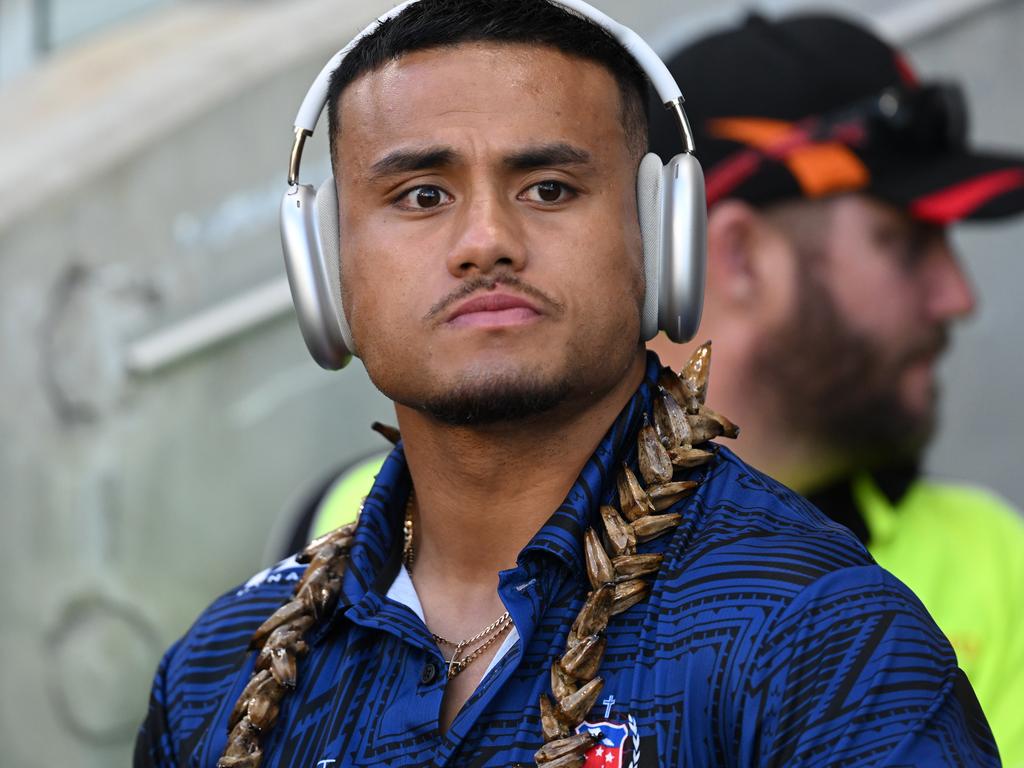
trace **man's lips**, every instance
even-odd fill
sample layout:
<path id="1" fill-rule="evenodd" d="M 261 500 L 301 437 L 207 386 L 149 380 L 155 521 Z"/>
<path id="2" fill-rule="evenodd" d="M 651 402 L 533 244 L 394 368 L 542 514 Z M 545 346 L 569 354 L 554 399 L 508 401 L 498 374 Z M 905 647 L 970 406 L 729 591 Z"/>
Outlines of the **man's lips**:
<path id="1" fill-rule="evenodd" d="M 498 292 L 486 292 L 472 297 L 456 305 L 450 313 L 445 322 L 454 326 L 498 327 L 523 324 L 541 316 L 541 312 L 534 303 L 521 295 Z"/>

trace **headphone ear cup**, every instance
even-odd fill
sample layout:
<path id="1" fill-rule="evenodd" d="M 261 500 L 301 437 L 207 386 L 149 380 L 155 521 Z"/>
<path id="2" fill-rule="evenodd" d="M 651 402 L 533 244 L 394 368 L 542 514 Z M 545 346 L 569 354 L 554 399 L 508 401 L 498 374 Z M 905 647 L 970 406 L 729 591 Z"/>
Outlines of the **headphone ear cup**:
<path id="1" fill-rule="evenodd" d="M 699 327 L 703 307 L 707 253 L 706 235 L 707 225 L 707 210 L 703 172 L 697 159 L 691 154 L 683 153 L 672 158 L 664 168 L 663 205 L 661 236 L 663 259 L 660 272 L 659 329 L 664 330 L 673 342 L 683 343 L 693 338 Z"/>
<path id="2" fill-rule="evenodd" d="M 338 243 L 337 202 L 332 180 L 328 180 L 318 191 L 309 185 L 291 185 L 283 197 L 280 211 L 281 239 L 289 286 L 300 330 L 309 351 L 319 365 L 327 370 L 337 370 L 344 367 L 351 359 L 349 343 L 351 337 L 341 306 Z"/>
<path id="3" fill-rule="evenodd" d="M 330 303 L 343 341 L 349 353 L 356 354 L 351 332 L 342 303 L 341 266 L 340 259 L 340 227 L 338 215 L 338 201 L 335 182 L 332 175 L 320 185 L 316 197 L 317 228 L 321 254 L 329 287 Z"/>
<path id="4" fill-rule="evenodd" d="M 662 224 L 663 220 L 664 171 L 660 156 L 649 152 L 641 161 L 638 171 L 637 186 L 638 215 L 643 245 L 643 257 L 646 282 L 645 297 L 641 318 L 641 336 L 644 341 L 652 339 L 659 330 L 659 302 L 663 252 Z"/>

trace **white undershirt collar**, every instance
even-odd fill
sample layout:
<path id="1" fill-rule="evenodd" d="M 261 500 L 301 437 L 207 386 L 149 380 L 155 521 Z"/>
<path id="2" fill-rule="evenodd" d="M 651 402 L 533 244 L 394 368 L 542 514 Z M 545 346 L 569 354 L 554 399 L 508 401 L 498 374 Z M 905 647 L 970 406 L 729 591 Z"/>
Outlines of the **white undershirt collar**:
<path id="1" fill-rule="evenodd" d="M 425 618 L 422 606 L 408 570 L 403 563 L 387 592 L 386 597 L 409 608 L 425 624 Z M 514 623 L 489 665 L 482 679 L 486 678 L 497 664 L 513 647 L 519 639 L 519 633 Z"/>

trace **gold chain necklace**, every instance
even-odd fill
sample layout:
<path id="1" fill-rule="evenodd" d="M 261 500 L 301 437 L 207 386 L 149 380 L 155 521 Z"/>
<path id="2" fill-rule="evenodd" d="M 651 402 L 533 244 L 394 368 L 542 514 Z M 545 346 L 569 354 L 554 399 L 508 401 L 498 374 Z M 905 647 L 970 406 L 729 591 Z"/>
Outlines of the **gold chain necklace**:
<path id="1" fill-rule="evenodd" d="M 444 639 L 433 633 L 432 638 L 439 644 L 454 646 L 453 654 L 446 662 L 448 669 L 449 680 L 461 673 L 468 665 L 481 656 L 484 651 L 492 645 L 510 629 L 513 624 L 510 614 L 506 611 L 493 623 L 472 638 L 456 643 Z M 465 656 L 460 658 L 463 650 L 482 639 L 481 644 Z"/>
<path id="2" fill-rule="evenodd" d="M 449 640 L 435 633 L 430 634 L 437 645 L 446 645 L 454 648 L 451 658 L 445 660 L 450 680 L 463 671 L 512 626 L 513 622 L 507 610 L 494 621 L 474 636 L 458 642 Z M 415 551 L 413 513 L 415 495 L 414 490 L 410 490 L 406 505 L 403 529 L 404 536 L 403 547 L 403 562 L 410 575 L 415 558 Z M 481 644 L 465 656 L 461 656 L 464 650 L 472 647 L 477 643 Z"/>
<path id="3" fill-rule="evenodd" d="M 491 634 L 500 630 L 502 624 L 506 622 L 510 614 L 506 611 L 497 619 L 474 636 L 459 642 L 452 641 L 444 638 L 436 634 L 432 634 L 433 639 L 440 644 L 452 646 L 469 646 Z"/>
<path id="4" fill-rule="evenodd" d="M 414 535 L 412 514 L 414 502 L 414 493 L 411 489 L 406 504 L 403 532 L 404 539 L 403 544 L 403 562 L 407 570 L 411 572 L 415 557 Z"/>
<path id="5" fill-rule="evenodd" d="M 587 575 L 592 587 L 568 634 L 565 651 L 551 667 L 552 696 L 541 694 L 539 703 L 544 743 L 535 755 L 536 765 L 551 768 L 582 768 L 588 751 L 600 742 L 600 733 L 574 733 L 596 702 L 604 681 L 597 675 L 606 645 L 605 631 L 610 619 L 645 599 L 662 562 L 662 554 L 637 554 L 637 545 L 654 539 L 676 528 L 683 518 L 677 513 L 660 514 L 697 490 L 697 481 L 674 481 L 675 472 L 709 463 L 715 453 L 696 447 L 718 436 L 737 437 L 738 429 L 733 423 L 705 406 L 711 351 L 710 342 L 698 348 L 679 376 L 666 367 L 659 377 L 659 392 L 653 403 L 654 426 L 646 418 L 638 436 L 639 469 L 646 488 L 625 463 L 616 481 L 620 507 L 601 506 L 602 534 L 592 527 L 584 533 L 584 546 Z M 217 764 L 218 768 L 258 768 L 263 758 L 262 740 L 277 719 L 284 696 L 297 686 L 297 660 L 309 651 L 304 635 L 336 606 L 349 552 L 354 540 L 357 521 L 328 533 L 310 543 L 296 559 L 308 565 L 291 598 L 255 631 L 250 646 L 258 652 L 255 670 L 229 717 L 227 746 Z M 400 437 L 396 429 L 374 424 L 375 429 L 396 443 Z"/>

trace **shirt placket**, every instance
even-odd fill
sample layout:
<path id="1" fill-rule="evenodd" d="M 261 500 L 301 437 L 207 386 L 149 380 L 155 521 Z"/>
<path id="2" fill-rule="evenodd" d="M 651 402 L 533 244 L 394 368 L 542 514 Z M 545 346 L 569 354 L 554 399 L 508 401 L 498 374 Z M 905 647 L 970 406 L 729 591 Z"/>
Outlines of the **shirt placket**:
<path id="1" fill-rule="evenodd" d="M 536 561 L 500 573 L 498 593 L 510 615 L 519 635 L 518 641 L 484 678 L 460 711 L 443 739 L 434 764 L 438 766 L 461 765 L 462 749 L 477 722 L 497 696 L 502 695 L 505 685 L 518 668 L 523 655 L 523 649 L 529 646 L 535 635 L 539 618 L 543 616 L 545 605 L 545 596 Z M 520 708 L 525 711 L 532 702 L 523 701 Z"/>

